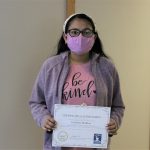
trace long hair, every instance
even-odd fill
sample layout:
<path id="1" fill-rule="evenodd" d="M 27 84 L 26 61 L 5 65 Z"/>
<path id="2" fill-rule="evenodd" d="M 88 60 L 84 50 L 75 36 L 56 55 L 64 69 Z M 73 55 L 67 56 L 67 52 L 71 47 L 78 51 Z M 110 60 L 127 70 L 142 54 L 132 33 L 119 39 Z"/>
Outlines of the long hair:
<path id="1" fill-rule="evenodd" d="M 100 55 L 101 56 L 108 58 L 108 56 L 104 53 L 101 40 L 100 39 L 97 32 L 95 30 L 95 26 L 93 20 L 91 18 L 84 14 L 77 14 L 75 15 L 69 19 L 67 23 L 66 22 L 65 30 L 64 32 L 67 33 L 69 27 L 72 20 L 76 18 L 87 20 L 91 25 L 93 29 L 94 33 L 96 36 L 95 42 L 90 52 L 94 52 Z M 57 49 L 57 55 L 62 53 L 66 51 L 70 51 L 70 50 L 65 42 L 64 38 L 63 37 L 63 32 L 62 34 L 62 35 L 58 42 Z"/>

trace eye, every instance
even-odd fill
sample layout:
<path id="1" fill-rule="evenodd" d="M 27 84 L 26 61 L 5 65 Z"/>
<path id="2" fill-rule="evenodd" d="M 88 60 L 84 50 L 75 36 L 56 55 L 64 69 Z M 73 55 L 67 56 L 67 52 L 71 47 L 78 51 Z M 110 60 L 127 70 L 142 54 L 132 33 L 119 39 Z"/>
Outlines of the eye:
<path id="1" fill-rule="evenodd" d="M 68 31 L 71 37 L 72 36 L 78 36 L 80 33 L 80 31 L 76 29 L 72 29 Z"/>
<path id="2" fill-rule="evenodd" d="M 89 29 L 86 29 L 81 32 L 83 32 L 83 36 L 89 37 L 93 35 L 93 31 Z"/>

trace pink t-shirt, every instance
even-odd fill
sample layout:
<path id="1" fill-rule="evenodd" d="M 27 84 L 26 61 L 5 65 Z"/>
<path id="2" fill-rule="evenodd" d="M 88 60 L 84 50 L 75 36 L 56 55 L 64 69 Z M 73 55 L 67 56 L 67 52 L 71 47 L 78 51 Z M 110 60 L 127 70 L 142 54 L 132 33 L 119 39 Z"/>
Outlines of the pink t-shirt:
<path id="1" fill-rule="evenodd" d="M 96 101 L 96 90 L 94 78 L 91 72 L 91 66 L 89 61 L 88 63 L 82 64 L 71 64 L 69 73 L 67 77 L 66 81 L 63 88 L 63 103 L 66 104 L 77 105 L 81 105 L 83 104 L 91 106 L 95 105 Z"/>
<path id="2" fill-rule="evenodd" d="M 66 81 L 63 88 L 63 102 L 64 104 L 77 105 L 87 105 L 92 106 L 96 104 L 96 92 L 95 81 L 93 76 L 91 72 L 91 66 L 89 61 L 88 63 L 82 64 L 71 64 L 69 73 L 67 77 Z M 64 147 L 61 149 L 66 150 L 94 150 L 91 148 L 80 148 Z"/>

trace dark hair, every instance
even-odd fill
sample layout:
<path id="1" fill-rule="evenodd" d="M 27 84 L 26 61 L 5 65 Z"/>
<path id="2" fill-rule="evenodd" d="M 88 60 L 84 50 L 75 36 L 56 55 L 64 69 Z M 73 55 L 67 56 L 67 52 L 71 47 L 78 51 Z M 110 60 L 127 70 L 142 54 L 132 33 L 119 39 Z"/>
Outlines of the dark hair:
<path id="1" fill-rule="evenodd" d="M 76 18 L 83 19 L 87 20 L 91 25 L 96 36 L 95 42 L 90 52 L 94 52 L 100 55 L 101 56 L 107 57 L 108 59 L 108 56 L 104 53 L 101 41 L 99 37 L 97 32 L 95 30 L 95 26 L 93 20 L 91 18 L 84 14 L 77 14 L 75 15 L 69 19 L 67 23 L 66 22 L 65 31 L 63 32 L 67 33 L 69 27 L 72 20 Z M 58 43 L 57 50 L 57 55 L 61 53 L 66 51 L 70 51 L 70 50 L 65 42 L 64 38 L 63 37 L 63 33 Z"/>

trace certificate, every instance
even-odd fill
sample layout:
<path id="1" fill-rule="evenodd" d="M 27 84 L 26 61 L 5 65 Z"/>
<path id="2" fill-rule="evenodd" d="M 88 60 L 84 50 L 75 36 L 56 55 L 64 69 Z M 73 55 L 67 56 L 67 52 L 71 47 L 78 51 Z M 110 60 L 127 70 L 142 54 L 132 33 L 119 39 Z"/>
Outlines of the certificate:
<path id="1" fill-rule="evenodd" d="M 89 106 L 74 105 L 56 104 L 55 103 L 54 112 L 54 119 L 55 119 L 57 123 L 57 127 L 53 130 L 52 145 L 52 146 L 57 147 L 75 147 L 94 148 L 107 148 L 108 140 L 108 132 L 106 128 L 106 126 L 109 122 L 110 118 L 110 107 Z"/>

